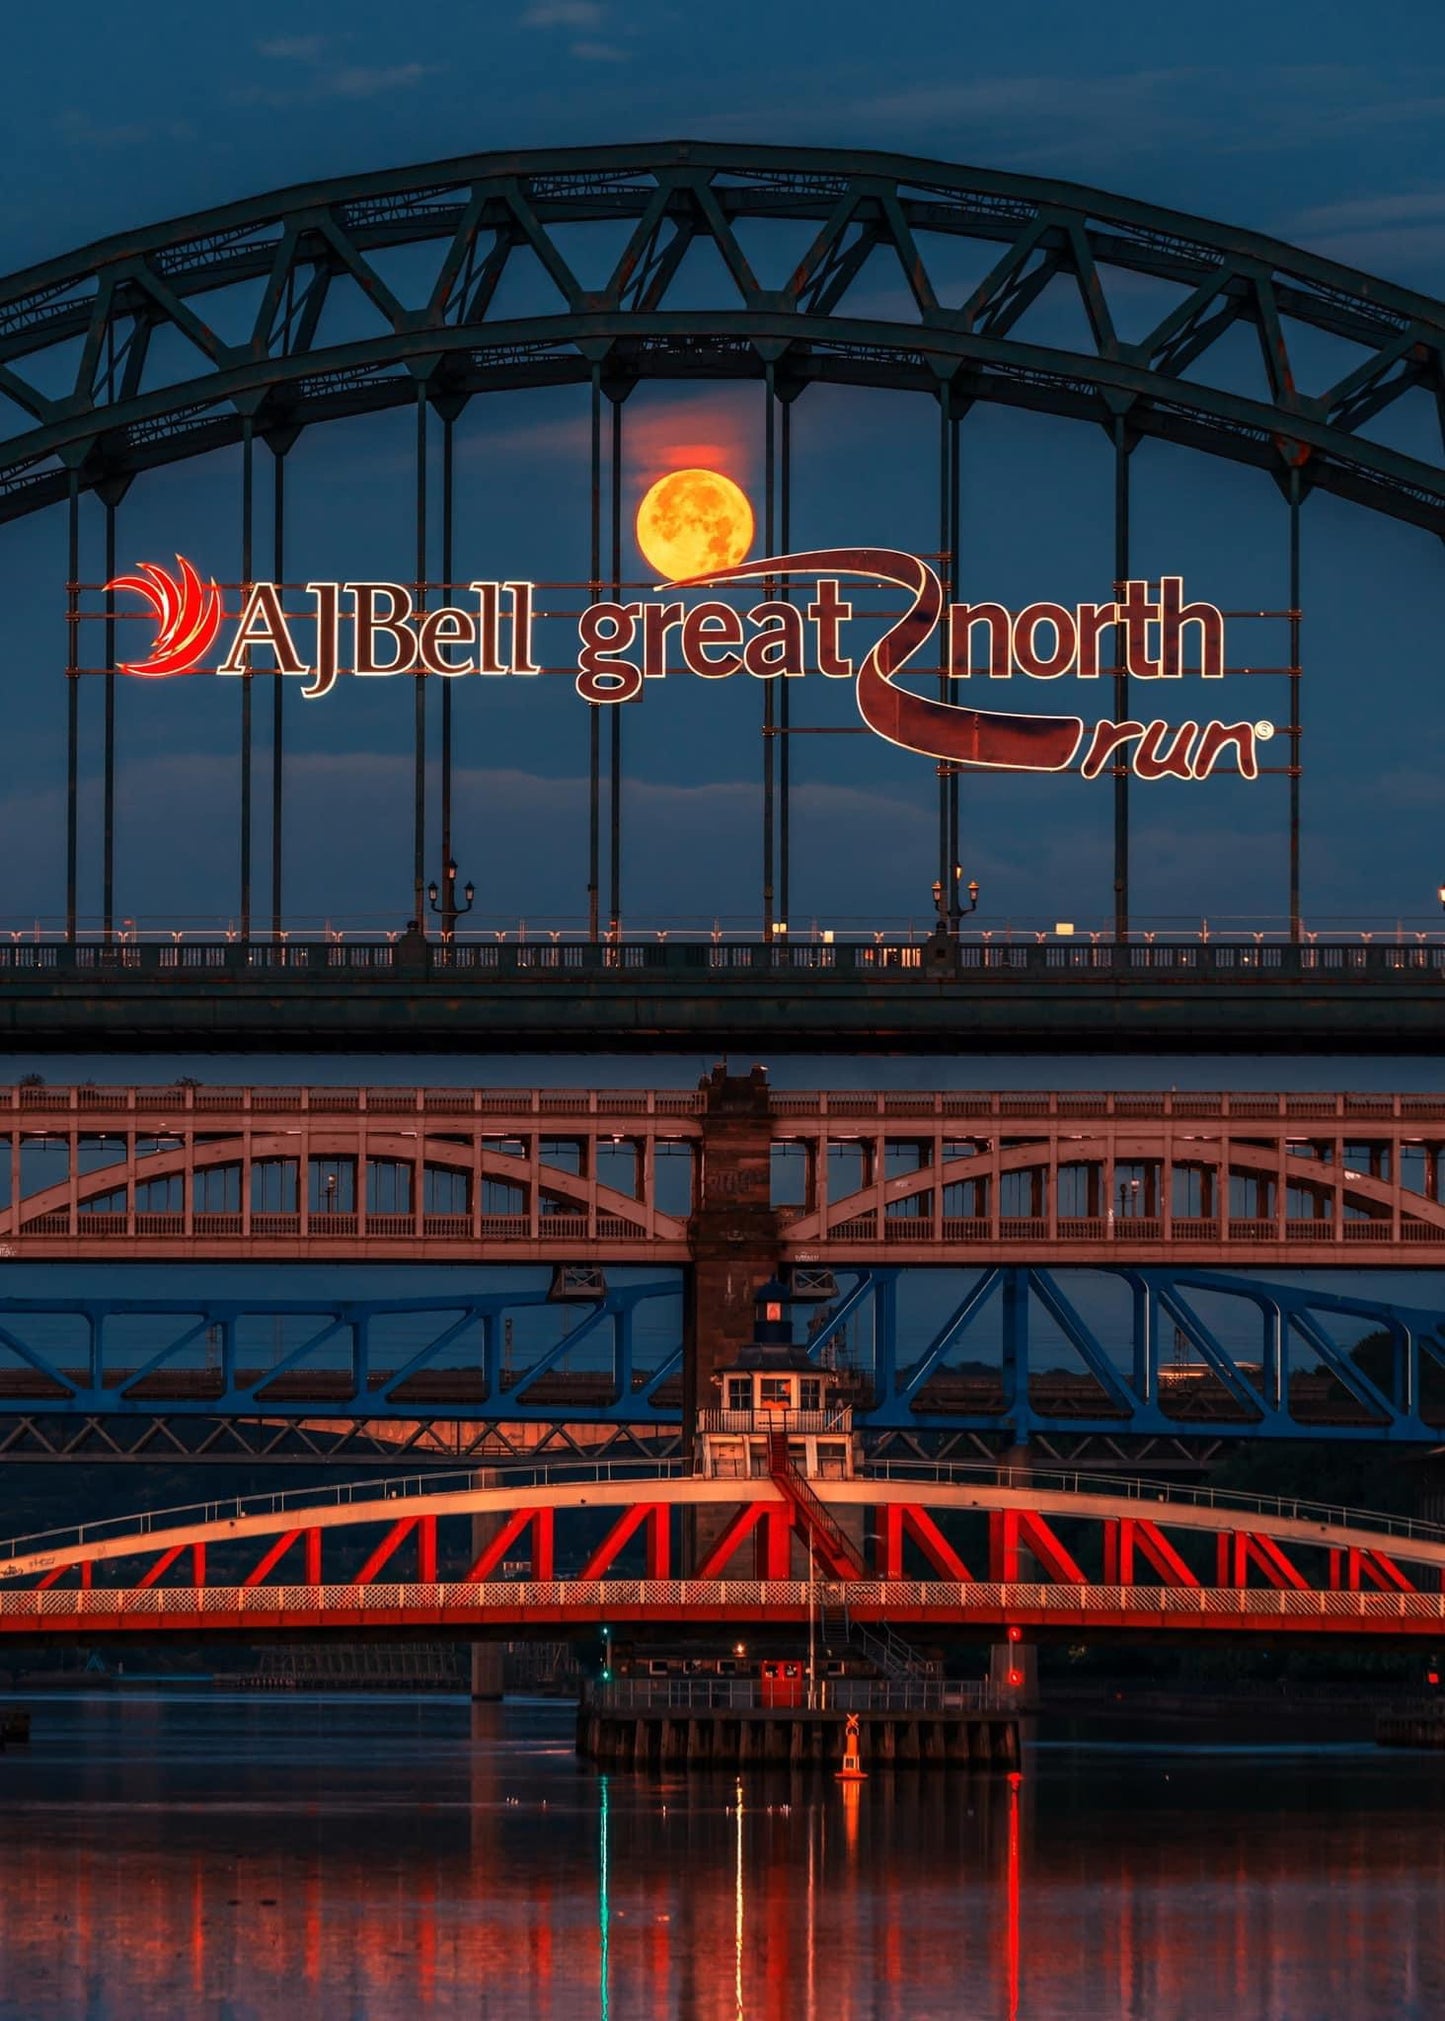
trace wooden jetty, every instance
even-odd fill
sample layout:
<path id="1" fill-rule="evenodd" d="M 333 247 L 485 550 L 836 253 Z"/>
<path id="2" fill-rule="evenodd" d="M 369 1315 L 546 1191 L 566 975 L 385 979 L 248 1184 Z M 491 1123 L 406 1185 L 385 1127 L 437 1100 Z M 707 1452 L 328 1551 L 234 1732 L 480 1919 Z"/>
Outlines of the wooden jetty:
<path id="1" fill-rule="evenodd" d="M 1375 1724 L 1375 1740 L 1379 1746 L 1439 1750 L 1445 1749 L 1445 1702 L 1432 1698 L 1400 1703 L 1379 1714 Z"/>
<path id="2" fill-rule="evenodd" d="M 858 1680 L 817 1686 L 816 1702 L 781 1702 L 752 1680 L 660 1681 L 625 1679 L 593 1686 L 580 1701 L 577 1718 L 577 1754 L 609 1769 L 835 1767 L 842 1761 L 847 1718 L 857 1716 L 860 1758 L 865 1769 L 912 1768 L 1015 1769 L 1019 1759 L 1019 1709 L 988 1686 L 936 1682 L 900 1684 Z"/>

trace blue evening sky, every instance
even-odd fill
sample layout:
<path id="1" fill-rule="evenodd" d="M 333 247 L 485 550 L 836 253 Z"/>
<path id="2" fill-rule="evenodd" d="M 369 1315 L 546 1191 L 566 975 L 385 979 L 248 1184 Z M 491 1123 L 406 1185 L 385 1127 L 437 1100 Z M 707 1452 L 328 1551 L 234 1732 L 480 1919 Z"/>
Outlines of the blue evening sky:
<path id="1" fill-rule="evenodd" d="M 0 169 L 0 270 L 8 271 L 112 232 L 294 182 L 487 149 L 680 136 L 893 149 L 1079 181 L 1274 233 L 1437 295 L 1445 294 L 1445 18 L 1437 6 L 1396 5 L 1387 37 L 1338 0 L 1225 0 L 1184 10 L 1131 3 L 865 6 L 854 0 L 746 0 L 711 10 L 654 0 L 422 0 L 210 9 L 151 0 L 123 8 L 79 3 L 16 11 L 8 25 Z M 1439 542 L 1330 499 L 1311 500 L 1306 518 L 1306 918 L 1437 922 L 1442 730 Z M 676 681 L 627 719 L 624 917 L 633 924 L 758 918 L 757 685 Z M 491 923 L 575 919 L 582 913 L 586 712 L 560 681 L 547 696 L 458 697 L 458 854 Z M 409 694 L 402 682 L 290 708 L 289 897 L 297 917 L 397 924 L 409 910 Z M 235 689 L 198 681 L 120 694 L 119 911 L 158 920 L 235 914 Z M 1082 425 L 981 408 L 964 427 L 964 572 L 974 597 L 1107 596 L 1109 459 L 1102 433 Z M 55 917 L 63 898 L 63 526 L 53 512 L 0 530 L 11 649 L 0 693 L 0 917 Z M 934 860 L 932 764 L 855 737 L 798 740 L 793 927 L 926 915 Z M 477 399 L 458 425 L 459 543 L 472 574 L 584 574 L 585 402 L 571 392 Z M 796 409 L 799 538 L 935 546 L 933 419 L 915 396 L 814 391 Z M 1283 781 L 1136 790 L 1136 909 L 1156 922 L 1278 917 L 1284 907 Z M 1101 919 L 1108 909 L 1110 819 L 1106 784 L 993 776 L 965 781 L 964 862 L 985 888 L 979 923 Z M 1226 606 L 1284 602 L 1284 507 L 1264 475 L 1147 443 L 1136 457 L 1138 563 Z M 292 457 L 293 573 L 408 573 L 409 426 L 395 414 L 313 431 Z M 215 457 L 141 479 L 120 511 L 121 564 L 183 548 L 220 576 L 236 574 L 236 460 Z M 757 486 L 762 395 L 643 387 L 623 411 L 629 500 L 687 442 Z M 98 695 L 88 690 L 83 759 L 87 818 L 98 794 Z M 1279 634 L 1241 633 L 1231 656 L 1283 657 Z M 1254 685 L 1239 710 L 1284 718 L 1283 694 Z M 98 513 L 90 509 L 83 574 L 99 574 Z M 95 852 L 86 857 L 81 908 L 98 909 Z M 814 682 L 799 708 L 844 718 Z"/>

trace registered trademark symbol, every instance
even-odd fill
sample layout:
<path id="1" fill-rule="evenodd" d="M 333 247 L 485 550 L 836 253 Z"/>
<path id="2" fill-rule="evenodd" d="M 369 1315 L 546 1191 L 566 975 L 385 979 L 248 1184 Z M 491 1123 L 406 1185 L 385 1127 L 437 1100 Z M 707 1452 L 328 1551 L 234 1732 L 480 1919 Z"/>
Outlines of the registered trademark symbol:
<path id="1" fill-rule="evenodd" d="M 1266 741 L 1273 737 L 1275 733 L 1275 725 L 1267 719 L 1261 719 L 1254 725 L 1254 733 L 1257 740 Z"/>

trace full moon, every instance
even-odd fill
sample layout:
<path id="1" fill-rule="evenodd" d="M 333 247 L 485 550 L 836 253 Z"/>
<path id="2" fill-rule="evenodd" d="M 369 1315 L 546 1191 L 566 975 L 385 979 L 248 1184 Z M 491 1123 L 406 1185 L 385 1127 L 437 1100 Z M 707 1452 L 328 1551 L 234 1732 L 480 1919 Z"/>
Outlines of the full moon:
<path id="1" fill-rule="evenodd" d="M 748 553 L 754 533 L 754 515 L 744 491 L 726 475 L 705 469 L 691 468 L 669 472 L 650 487 L 638 506 L 635 531 L 638 548 L 661 577 L 671 581 L 706 575 L 740 562 Z"/>

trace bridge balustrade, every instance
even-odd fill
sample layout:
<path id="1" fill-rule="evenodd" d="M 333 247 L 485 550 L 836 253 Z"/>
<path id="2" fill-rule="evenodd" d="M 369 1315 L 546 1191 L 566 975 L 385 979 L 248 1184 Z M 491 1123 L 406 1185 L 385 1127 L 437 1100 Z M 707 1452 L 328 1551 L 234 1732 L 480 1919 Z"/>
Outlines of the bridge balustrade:
<path id="1" fill-rule="evenodd" d="M 0 1590 L 0 1634 L 70 1629 L 81 1636 L 105 1631 L 137 1634 L 194 1627 L 203 1633 L 251 1636 L 316 1628 L 521 1632 L 541 1625 L 774 1623 L 796 1629 L 808 1620 L 809 1587 L 799 1581 L 605 1581 L 377 1584 L 365 1586 L 150 1587 L 134 1592 L 102 1587 Z M 1095 1634 L 1111 1631 L 1377 1634 L 1393 1637 L 1438 1637 L 1445 1629 L 1445 1594 L 1427 1592 L 1094 1586 L 896 1580 L 857 1582 L 848 1595 L 853 1619 L 946 1630 L 1020 1625 L 1027 1629 L 1072 1627 Z"/>
<path id="2" fill-rule="evenodd" d="M 767 974 L 813 975 L 822 986 L 856 976 L 927 977 L 951 972 L 971 977 L 1053 979 L 1064 986 L 1083 973 L 1101 977 L 1147 973 L 1244 983 L 1294 977 L 1327 977 L 1341 981 L 1416 976 L 1425 984 L 1445 975 L 1445 941 L 1417 936 L 1407 944 L 1372 936 L 1356 941 L 1294 943 L 1287 941 L 1062 941 L 1040 934 L 1015 939 L 963 940 L 940 947 L 923 937 L 819 941 L 694 941 L 673 937 L 618 942 L 583 940 L 384 940 L 275 941 L 140 939 L 104 942 L 14 939 L 0 946 L 0 973 L 146 976 L 192 981 L 204 973 L 221 977 L 261 970 L 300 980 L 336 973 L 430 975 L 485 984 L 513 975 L 534 980 L 610 974 L 701 975 L 718 982 Z"/>

